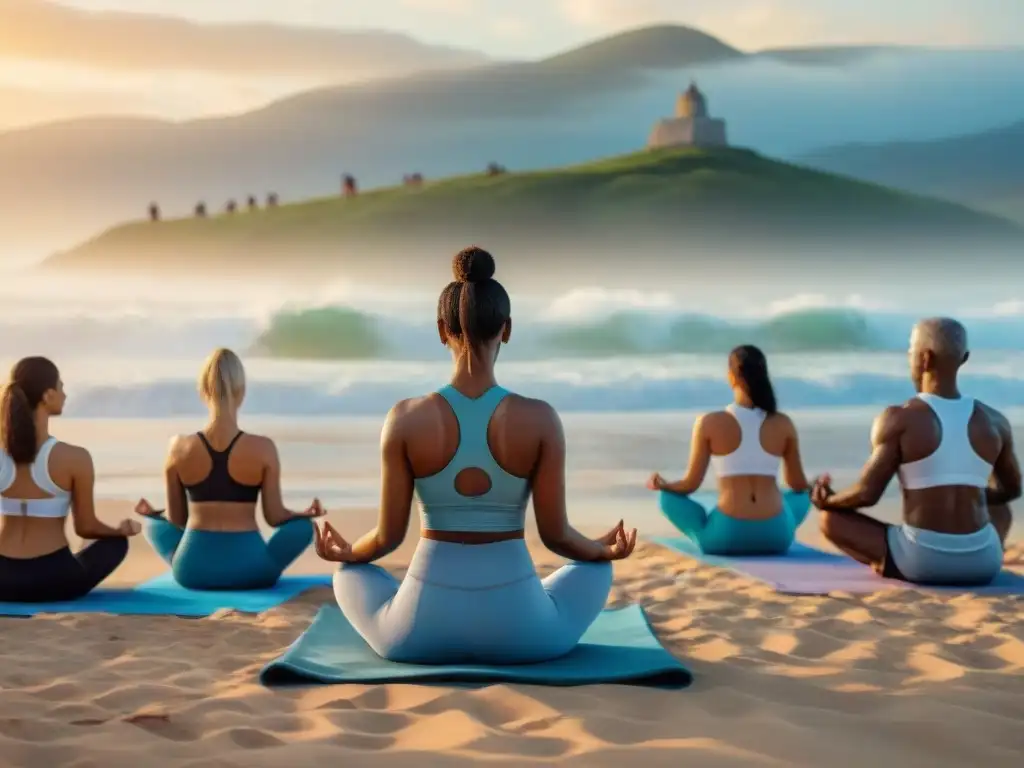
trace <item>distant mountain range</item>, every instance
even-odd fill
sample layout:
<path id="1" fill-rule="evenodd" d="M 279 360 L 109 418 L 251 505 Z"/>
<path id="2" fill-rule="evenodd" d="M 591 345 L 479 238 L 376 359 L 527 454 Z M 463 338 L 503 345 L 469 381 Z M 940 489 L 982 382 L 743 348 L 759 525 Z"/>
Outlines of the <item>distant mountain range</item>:
<path id="1" fill-rule="evenodd" d="M 342 171 L 356 172 L 363 187 L 392 183 L 407 173 L 420 171 L 429 178 L 473 171 L 494 160 L 516 169 L 558 166 L 640 148 L 653 119 L 670 112 L 675 95 L 697 68 L 734 67 L 736 79 L 781 67 L 846 67 L 884 55 L 902 55 L 899 49 L 853 48 L 773 51 L 745 54 L 697 30 L 674 26 L 659 26 L 619 34 L 544 60 L 429 72 L 370 83 L 324 88 L 292 96 L 243 115 L 178 123 L 128 117 L 95 117 L 0 133 L 0 226 L 7 248 L 49 250 L 83 238 L 119 220 L 138 218 L 154 200 L 167 212 L 188 212 L 199 199 L 218 210 L 228 199 L 276 192 L 286 201 L 337 191 Z M 814 122 L 779 114 L 787 136 L 810 125 L 807 142 L 821 135 Z M 788 86 L 769 82 L 754 100 L 770 111 Z"/>
<path id="2" fill-rule="evenodd" d="M 804 156 L 802 160 L 810 165 L 853 177 L 984 208 L 1024 221 L 1024 120 L 1004 128 L 942 140 L 845 145 L 821 150 Z"/>
<path id="3" fill-rule="evenodd" d="M 5 57 L 79 64 L 90 67 L 129 70 L 199 70 L 239 74 L 313 74 L 334 73 L 399 74 L 439 67 L 460 67 L 485 63 L 488 59 L 482 53 L 420 43 L 405 35 L 381 31 L 360 32 L 263 24 L 199 24 L 182 19 L 146 14 L 118 12 L 89 12 L 42 0 L 0 0 L 0 49 Z"/>

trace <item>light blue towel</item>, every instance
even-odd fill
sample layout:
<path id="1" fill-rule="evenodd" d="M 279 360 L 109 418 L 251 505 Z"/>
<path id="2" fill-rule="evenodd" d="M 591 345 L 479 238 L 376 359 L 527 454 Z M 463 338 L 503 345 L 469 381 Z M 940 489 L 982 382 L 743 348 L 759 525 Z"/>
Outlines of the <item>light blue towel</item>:
<path id="1" fill-rule="evenodd" d="M 869 568 L 843 555 L 823 551 L 797 543 L 793 544 L 787 554 L 776 556 L 727 556 L 705 555 L 689 538 L 655 538 L 654 542 L 706 564 L 726 569 L 755 579 L 771 586 L 781 594 L 824 595 L 834 592 L 866 594 L 892 588 L 911 588 L 983 595 L 1024 595 L 1024 577 L 1004 569 L 991 585 L 976 587 L 926 587 L 880 577 Z"/>
<path id="2" fill-rule="evenodd" d="M 205 617 L 223 608 L 249 613 L 259 613 L 277 606 L 313 587 L 331 586 L 331 574 L 321 574 L 310 576 L 284 576 L 272 589 L 245 591 L 195 591 L 186 589 L 175 583 L 172 574 L 168 572 L 133 588 L 117 589 L 100 587 L 79 600 L 57 603 L 0 603 L 0 616 L 32 616 L 42 613 L 105 613 L 123 615 L 167 615 L 187 617 Z"/>
<path id="3" fill-rule="evenodd" d="M 261 681 L 267 685 L 298 683 L 354 683 L 365 684 L 395 682 L 415 683 L 518 683 L 558 686 L 617 683 L 681 689 L 692 681 L 690 672 L 661 646 L 651 629 L 641 606 L 632 605 L 623 609 L 604 611 L 586 632 L 576 649 L 564 657 L 541 663 L 505 666 L 467 664 L 442 666 L 402 664 L 382 659 L 367 645 L 335 606 L 323 606 L 311 625 L 285 653 L 262 670 Z"/>

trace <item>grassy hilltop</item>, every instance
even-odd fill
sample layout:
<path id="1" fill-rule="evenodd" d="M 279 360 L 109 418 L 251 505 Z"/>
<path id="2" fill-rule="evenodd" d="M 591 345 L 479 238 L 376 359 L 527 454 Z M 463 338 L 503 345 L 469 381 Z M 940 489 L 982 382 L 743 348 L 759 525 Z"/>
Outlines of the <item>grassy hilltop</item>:
<path id="1" fill-rule="evenodd" d="M 288 256 L 290 261 L 334 259 L 368 247 L 409 243 L 436 246 L 470 242 L 556 244 L 582 239 L 597 242 L 718 242 L 753 243 L 813 240 L 832 243 L 859 242 L 875 237 L 916 239 L 1005 238 L 1022 234 L 1015 224 L 962 207 L 768 159 L 745 149 L 688 149 L 636 153 L 562 169 L 488 176 L 484 174 L 429 181 L 419 188 L 399 187 L 367 191 L 354 198 L 331 197 L 257 211 L 150 223 L 145 221 L 122 225 L 46 262 L 51 267 L 134 266 L 147 269 L 166 261 L 207 267 Z"/>

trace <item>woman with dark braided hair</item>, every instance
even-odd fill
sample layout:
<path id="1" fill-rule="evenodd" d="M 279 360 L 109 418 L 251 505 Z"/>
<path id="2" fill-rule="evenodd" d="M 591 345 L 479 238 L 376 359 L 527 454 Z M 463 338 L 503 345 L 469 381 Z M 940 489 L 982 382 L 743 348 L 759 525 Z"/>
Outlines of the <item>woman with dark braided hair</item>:
<path id="1" fill-rule="evenodd" d="M 494 370 L 500 346 L 508 342 L 512 329 L 509 294 L 493 277 L 495 266 L 491 255 L 476 247 L 457 253 L 453 263 L 454 279 L 439 296 L 437 323 L 440 342 L 451 350 L 454 366 L 451 383 L 435 393 L 398 403 L 390 412 L 382 433 L 382 496 L 379 522 L 376 529 L 350 545 L 329 523 L 317 529 L 317 553 L 325 560 L 342 563 L 333 580 L 337 602 L 350 623 L 379 655 L 394 661 L 441 664 L 473 661 L 500 664 L 529 663 L 555 658 L 570 652 L 606 604 L 612 581 L 612 561 L 629 557 L 636 543 L 636 529 L 627 532 L 621 521 L 604 536 L 593 541 L 578 533 L 567 521 L 565 491 L 565 441 L 558 416 L 547 403 L 512 394 L 497 384 Z M 420 541 L 402 584 L 372 563 L 396 549 L 406 536 L 414 494 L 418 498 L 421 515 Z M 524 540 L 525 512 L 531 493 L 540 538 L 551 551 L 573 561 L 543 580 L 538 578 Z"/>
<path id="2" fill-rule="evenodd" d="M 707 554 L 730 555 L 769 555 L 785 553 L 795 539 L 795 533 L 806 517 L 810 508 L 809 487 L 801 462 L 797 432 L 791 420 L 778 409 L 764 354 L 755 346 L 747 345 L 734 348 L 729 357 L 728 381 L 735 399 L 725 410 L 703 415 L 694 424 L 688 472 L 682 480 L 670 483 L 655 472 L 648 482 L 648 489 L 660 492 L 661 508 L 668 519 Z M 691 497 L 703 483 L 709 464 L 715 467 L 719 488 L 717 505 L 709 511 Z M 789 492 L 781 492 L 776 481 L 781 463 Z"/>

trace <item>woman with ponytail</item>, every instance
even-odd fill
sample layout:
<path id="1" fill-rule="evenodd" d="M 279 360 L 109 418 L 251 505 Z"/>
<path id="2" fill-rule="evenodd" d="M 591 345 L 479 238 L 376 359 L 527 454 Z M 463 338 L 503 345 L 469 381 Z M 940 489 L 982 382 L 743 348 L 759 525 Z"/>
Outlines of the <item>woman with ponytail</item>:
<path id="1" fill-rule="evenodd" d="M 612 561 L 629 557 L 636 543 L 636 529 L 627 532 L 622 521 L 596 541 L 579 534 L 567 521 L 565 491 L 565 442 L 559 417 L 547 403 L 512 394 L 497 384 L 494 367 L 501 346 L 509 341 L 512 327 L 509 295 L 495 278 L 493 256 L 477 247 L 457 253 L 453 266 L 455 280 L 442 291 L 438 304 L 437 327 L 441 344 L 450 349 L 454 363 L 451 383 L 431 395 L 398 403 L 389 414 L 382 435 L 382 495 L 378 527 L 350 545 L 329 523 L 317 529 L 317 553 L 324 559 L 342 564 L 333 580 L 337 602 L 350 623 L 377 653 L 390 660 L 438 664 L 476 661 L 503 664 L 538 662 L 569 653 L 604 607 L 612 584 Z M 538 578 L 524 540 L 525 512 L 531 493 L 540 538 L 551 551 L 573 561 L 545 579 Z M 373 562 L 395 550 L 406 537 L 414 495 L 418 498 L 421 515 L 420 541 L 402 584 Z"/>
<path id="2" fill-rule="evenodd" d="M 29 357 L 16 363 L 0 398 L 0 582 L 0 601 L 37 603 L 72 600 L 84 596 L 120 566 L 128 551 L 128 538 L 139 532 L 140 525 L 127 519 L 114 529 L 96 519 L 94 503 L 94 467 L 88 450 L 60 442 L 49 434 L 49 418 L 61 415 L 66 398 L 57 367 L 45 357 Z M 91 542 L 72 554 L 65 533 L 65 521 L 70 509 L 76 535 Z"/>
<path id="3" fill-rule="evenodd" d="M 209 591 L 266 589 L 275 586 L 284 572 L 314 541 L 312 518 L 326 514 L 317 498 L 303 511 L 292 511 L 285 506 L 282 495 L 281 466 L 276 446 L 269 437 L 241 431 L 238 416 L 246 394 L 246 376 L 241 359 L 230 349 L 219 348 L 209 355 L 199 375 L 196 389 L 209 411 L 209 421 L 203 430 L 173 437 L 163 468 L 167 507 L 158 511 L 143 497 L 136 506 L 136 512 L 143 517 L 144 533 L 158 555 L 170 566 L 174 579 L 184 588 Z M 256 503 L 260 502 L 265 522 L 275 530 L 266 541 L 258 528 Z"/>
<path id="4" fill-rule="evenodd" d="M 688 471 L 681 481 L 669 482 L 655 472 L 648 482 L 648 489 L 659 492 L 662 511 L 673 524 L 707 554 L 728 555 L 775 555 L 787 552 L 810 509 L 809 486 L 801 462 L 797 432 L 790 418 L 779 412 L 765 357 L 758 347 L 747 345 L 734 348 L 729 357 L 728 381 L 735 401 L 723 410 L 699 417 L 694 425 Z M 709 465 L 714 465 L 718 479 L 718 502 L 710 511 L 691 497 L 702 485 Z M 781 463 L 789 492 L 781 492 L 776 481 Z"/>

